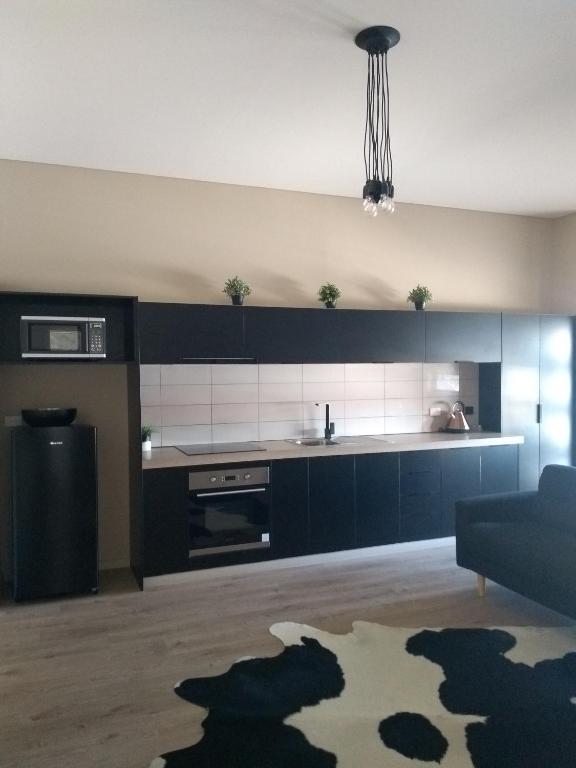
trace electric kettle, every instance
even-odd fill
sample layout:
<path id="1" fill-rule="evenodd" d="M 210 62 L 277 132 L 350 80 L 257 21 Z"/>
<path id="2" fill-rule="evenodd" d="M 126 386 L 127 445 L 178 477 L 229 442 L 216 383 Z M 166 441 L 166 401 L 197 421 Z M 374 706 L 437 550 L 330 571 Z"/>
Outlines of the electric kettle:
<path id="1" fill-rule="evenodd" d="M 470 429 L 464 414 L 464 403 L 461 401 L 457 401 L 453 403 L 448 421 L 445 428 L 446 432 L 463 433 L 469 431 Z"/>

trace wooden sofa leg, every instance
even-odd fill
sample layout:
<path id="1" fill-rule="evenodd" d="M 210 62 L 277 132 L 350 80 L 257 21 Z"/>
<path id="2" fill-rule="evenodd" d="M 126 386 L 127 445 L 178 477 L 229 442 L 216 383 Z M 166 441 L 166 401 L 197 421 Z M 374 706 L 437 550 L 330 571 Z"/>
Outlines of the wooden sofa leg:
<path id="1" fill-rule="evenodd" d="M 478 573 L 477 576 L 477 589 L 479 597 L 485 597 L 486 593 L 486 578 Z"/>

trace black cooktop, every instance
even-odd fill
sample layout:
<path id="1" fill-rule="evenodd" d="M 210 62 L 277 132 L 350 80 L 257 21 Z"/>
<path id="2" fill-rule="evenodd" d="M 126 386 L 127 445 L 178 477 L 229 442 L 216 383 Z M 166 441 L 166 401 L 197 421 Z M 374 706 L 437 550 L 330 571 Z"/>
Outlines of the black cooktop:
<path id="1" fill-rule="evenodd" d="M 184 445 L 175 447 L 182 452 L 187 455 L 215 454 L 257 451 L 265 451 L 266 449 L 253 442 L 239 442 L 237 443 L 199 444 Z"/>

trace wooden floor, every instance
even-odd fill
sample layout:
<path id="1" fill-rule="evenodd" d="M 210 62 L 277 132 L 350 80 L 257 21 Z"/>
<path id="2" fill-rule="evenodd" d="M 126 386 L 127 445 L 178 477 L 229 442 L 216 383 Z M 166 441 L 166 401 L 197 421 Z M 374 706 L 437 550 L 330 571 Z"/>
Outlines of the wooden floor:
<path id="1" fill-rule="evenodd" d="M 453 541 L 443 541 L 429 545 L 403 545 L 351 553 L 202 572 L 171 580 L 156 580 L 142 593 L 135 592 L 128 577 L 111 579 L 100 596 L 13 606 L 4 603 L 0 608 L 0 768 L 146 768 L 158 754 L 188 745 L 200 737 L 203 711 L 177 698 L 173 691 L 174 684 L 189 676 L 220 674 L 237 658 L 248 655 L 275 655 L 281 646 L 267 631 L 276 621 L 295 620 L 338 632 L 350 631 L 352 620 L 362 619 L 398 626 L 560 625 L 571 622 L 489 582 L 486 599 L 477 597 L 475 576 L 455 566 Z"/>

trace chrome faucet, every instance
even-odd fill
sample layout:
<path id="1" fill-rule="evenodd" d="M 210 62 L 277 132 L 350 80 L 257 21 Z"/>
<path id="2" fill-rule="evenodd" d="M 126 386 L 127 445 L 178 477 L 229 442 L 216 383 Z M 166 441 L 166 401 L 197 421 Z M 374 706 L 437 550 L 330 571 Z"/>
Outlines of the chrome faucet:
<path id="1" fill-rule="evenodd" d="M 325 421 L 324 438 L 326 441 L 330 441 L 335 431 L 335 423 L 330 421 L 330 403 L 316 403 L 315 405 L 319 407 L 324 404 L 325 408 Z"/>

